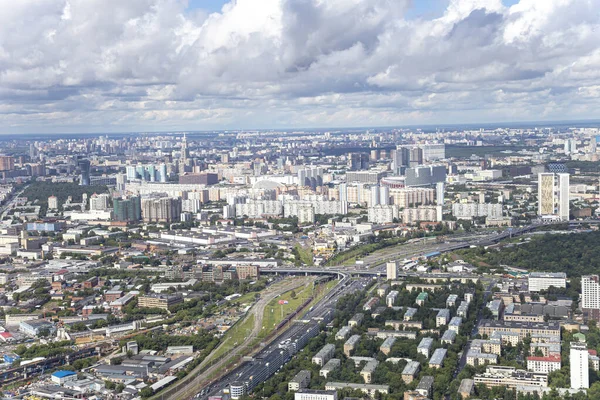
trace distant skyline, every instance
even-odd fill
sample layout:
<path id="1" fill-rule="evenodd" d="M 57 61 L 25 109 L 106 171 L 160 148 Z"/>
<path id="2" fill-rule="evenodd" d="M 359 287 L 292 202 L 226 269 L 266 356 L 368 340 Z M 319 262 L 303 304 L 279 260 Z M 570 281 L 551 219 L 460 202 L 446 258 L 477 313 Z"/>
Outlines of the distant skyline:
<path id="1" fill-rule="evenodd" d="M 44 0 L 0 1 L 0 134 L 223 130 L 471 124 L 584 120 L 599 119 L 600 103 L 600 0 L 234 0 Z"/>

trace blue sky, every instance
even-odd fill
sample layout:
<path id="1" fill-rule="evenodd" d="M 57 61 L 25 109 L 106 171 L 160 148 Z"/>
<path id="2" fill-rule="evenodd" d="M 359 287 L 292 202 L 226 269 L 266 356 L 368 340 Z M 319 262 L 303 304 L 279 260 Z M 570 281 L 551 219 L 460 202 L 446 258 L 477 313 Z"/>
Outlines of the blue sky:
<path id="1" fill-rule="evenodd" d="M 410 18 L 417 18 L 421 17 L 426 18 L 434 18 L 440 16 L 444 11 L 448 3 L 448 0 L 413 0 L 413 8 L 408 12 L 407 17 Z M 220 12 L 223 5 L 230 0 L 189 0 L 189 9 L 203 9 L 209 12 Z M 515 5 L 520 0 L 503 0 L 503 3 L 507 6 Z"/>

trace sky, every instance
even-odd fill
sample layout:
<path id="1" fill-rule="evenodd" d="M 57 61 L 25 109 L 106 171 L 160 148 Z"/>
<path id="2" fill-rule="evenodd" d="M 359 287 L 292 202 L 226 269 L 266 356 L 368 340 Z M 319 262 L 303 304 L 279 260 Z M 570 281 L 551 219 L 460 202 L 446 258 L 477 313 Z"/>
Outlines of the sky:
<path id="1" fill-rule="evenodd" d="M 72 133 L 390 126 L 599 119 L 600 99 L 600 0 L 186 0 L 0 0 L 0 134 L 47 133 Z"/>

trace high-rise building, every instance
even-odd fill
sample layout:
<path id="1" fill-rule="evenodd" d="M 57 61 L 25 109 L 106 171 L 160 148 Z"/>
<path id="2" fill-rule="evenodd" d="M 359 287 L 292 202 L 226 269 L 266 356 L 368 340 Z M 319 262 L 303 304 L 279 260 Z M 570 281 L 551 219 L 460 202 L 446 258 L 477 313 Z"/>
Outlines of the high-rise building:
<path id="1" fill-rule="evenodd" d="M 424 159 L 423 154 L 423 149 L 419 147 L 414 147 L 410 149 L 410 165 L 411 167 L 415 167 L 423 164 Z"/>
<path id="2" fill-rule="evenodd" d="M 574 139 L 566 139 L 564 143 L 564 153 L 568 155 L 576 152 L 577 151 L 577 147 L 576 140 Z"/>
<path id="3" fill-rule="evenodd" d="M 398 266 L 398 262 L 396 261 L 390 261 L 386 263 L 386 275 L 388 280 L 398 279 L 397 278 Z"/>
<path id="4" fill-rule="evenodd" d="M 139 196 L 134 196 L 124 199 L 113 199 L 113 215 L 115 220 L 120 222 L 135 221 L 139 221 L 141 218 L 141 201 Z"/>
<path id="5" fill-rule="evenodd" d="M 406 147 L 399 146 L 393 151 L 392 156 L 392 169 L 395 175 L 404 175 L 406 169 L 409 165 L 410 159 L 410 149 Z"/>
<path id="6" fill-rule="evenodd" d="M 77 165 L 80 171 L 80 185 L 85 186 L 89 186 L 90 184 L 90 161 L 87 159 L 82 159 L 77 162 Z"/>
<path id="7" fill-rule="evenodd" d="M 348 166 L 349 170 L 354 171 L 361 170 L 365 170 L 369 168 L 369 155 L 365 153 L 351 153 L 349 156 Z"/>
<path id="8" fill-rule="evenodd" d="M 589 388 L 589 354 L 585 343 L 571 342 L 570 347 L 570 367 L 571 389 L 585 389 Z"/>
<path id="9" fill-rule="evenodd" d="M 14 158 L 10 156 L 0 156 L 0 171 L 9 171 L 14 170 Z"/>
<path id="10" fill-rule="evenodd" d="M 371 191 L 370 206 L 372 207 L 380 204 L 380 187 L 377 185 L 373 185 L 375 186 L 371 186 Z"/>
<path id="11" fill-rule="evenodd" d="M 439 182 L 445 182 L 446 178 L 446 169 L 444 165 L 429 165 L 425 166 L 422 166 L 406 169 L 406 179 L 405 181 L 407 186 L 430 186 L 435 185 Z"/>
<path id="12" fill-rule="evenodd" d="M 48 209 L 58 209 L 58 198 L 55 196 L 52 196 L 48 197 Z"/>
<path id="13" fill-rule="evenodd" d="M 379 187 L 380 195 L 379 194 L 380 200 L 379 198 L 380 203 L 378 204 L 386 206 L 390 204 L 390 192 L 389 187 L 385 186 L 381 186 Z"/>
<path id="14" fill-rule="evenodd" d="M 319 186 L 323 186 L 323 168 L 319 167 L 308 167 L 299 169 L 297 173 L 299 186 L 305 186 L 309 187 L 314 190 Z"/>
<path id="15" fill-rule="evenodd" d="M 436 204 L 442 206 L 444 205 L 445 185 L 444 182 L 437 182 L 436 185 Z"/>
<path id="16" fill-rule="evenodd" d="M 93 211 L 104 211 L 108 209 L 109 207 L 109 200 L 110 196 L 109 195 L 105 193 L 99 194 L 94 193 L 90 198 L 90 210 Z"/>
<path id="17" fill-rule="evenodd" d="M 142 213 L 142 217 L 145 222 L 170 223 L 179 220 L 181 212 L 181 199 L 177 198 L 162 197 L 158 198 L 149 198 L 143 199 L 141 203 Z"/>
<path id="18" fill-rule="evenodd" d="M 564 221 L 569 220 L 569 173 L 540 173 L 538 176 L 538 215 L 547 218 L 557 218 Z"/>
<path id="19" fill-rule="evenodd" d="M 600 277 L 597 275 L 586 275 L 581 277 L 581 307 L 586 319 L 590 319 L 598 321 L 600 320 Z"/>

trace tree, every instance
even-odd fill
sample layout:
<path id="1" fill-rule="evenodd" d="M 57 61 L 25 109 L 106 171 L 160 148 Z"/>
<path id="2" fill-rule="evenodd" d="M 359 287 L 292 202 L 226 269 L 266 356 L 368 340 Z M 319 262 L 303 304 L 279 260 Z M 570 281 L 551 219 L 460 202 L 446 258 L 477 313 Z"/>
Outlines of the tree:
<path id="1" fill-rule="evenodd" d="M 145 386 L 140 392 L 140 396 L 143 398 L 147 398 L 151 397 L 154 393 L 151 387 L 149 386 Z"/>

